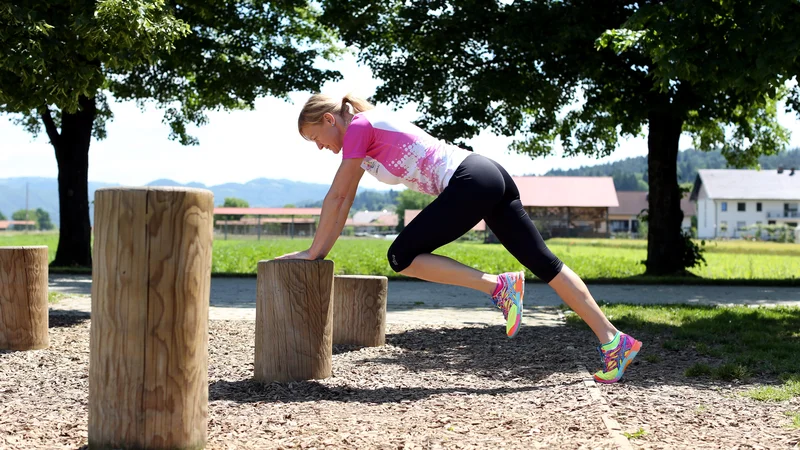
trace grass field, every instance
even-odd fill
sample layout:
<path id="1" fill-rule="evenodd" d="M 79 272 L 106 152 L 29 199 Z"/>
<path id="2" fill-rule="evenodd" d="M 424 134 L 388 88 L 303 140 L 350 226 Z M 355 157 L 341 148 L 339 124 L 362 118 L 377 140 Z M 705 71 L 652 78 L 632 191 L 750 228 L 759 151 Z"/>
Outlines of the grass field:
<path id="1" fill-rule="evenodd" d="M 688 377 L 700 377 L 728 381 L 744 381 L 765 376 L 780 379 L 780 384 L 763 386 L 747 391 L 744 395 L 761 401 L 784 401 L 800 396 L 800 353 L 800 308 L 794 307 L 754 308 L 746 306 L 724 307 L 689 305 L 648 305 L 600 304 L 604 314 L 619 328 L 635 336 L 640 333 L 652 337 L 657 336 L 660 349 L 650 349 L 643 357 L 650 363 L 659 363 L 658 353 L 673 352 L 703 360 L 686 369 L 684 375 Z M 586 327 L 585 323 L 575 314 L 566 314 L 567 322 L 571 326 Z"/>
<path id="2" fill-rule="evenodd" d="M 739 241 L 707 242 L 705 257 L 709 265 L 691 269 L 698 278 L 691 282 L 732 283 L 800 284 L 800 244 Z M 585 279 L 597 282 L 655 282 L 641 275 L 646 271 L 642 262 L 646 257 L 646 240 L 590 239 L 552 239 L 547 242 L 551 250 L 569 266 Z M 214 240 L 212 272 L 216 274 L 243 275 L 254 274 L 258 261 L 273 258 L 284 253 L 309 248 L 312 239 L 266 238 L 260 241 L 250 240 Z M 340 274 L 369 274 L 400 277 L 391 270 L 385 256 L 391 242 L 386 240 L 341 238 L 328 256 L 336 263 L 336 272 Z M 452 243 L 435 252 L 452 257 L 479 270 L 496 273 L 524 269 L 502 246 L 477 243 Z M 47 245 L 50 249 L 50 259 L 54 258 L 59 235 L 53 233 L 0 235 L 0 246 Z M 688 282 L 685 278 L 671 281 Z M 671 280 L 657 278 L 662 282 Z M 529 271 L 527 277 L 534 278 Z"/>

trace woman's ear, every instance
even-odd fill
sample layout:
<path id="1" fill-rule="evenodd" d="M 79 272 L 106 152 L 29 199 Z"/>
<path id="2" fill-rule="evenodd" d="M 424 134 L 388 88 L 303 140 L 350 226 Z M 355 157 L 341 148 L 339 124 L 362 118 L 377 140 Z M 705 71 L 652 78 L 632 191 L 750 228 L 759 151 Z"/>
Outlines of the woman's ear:
<path id="1" fill-rule="evenodd" d="M 334 126 L 336 121 L 335 117 L 333 114 L 329 113 L 325 113 L 324 116 L 323 116 L 327 126 Z"/>

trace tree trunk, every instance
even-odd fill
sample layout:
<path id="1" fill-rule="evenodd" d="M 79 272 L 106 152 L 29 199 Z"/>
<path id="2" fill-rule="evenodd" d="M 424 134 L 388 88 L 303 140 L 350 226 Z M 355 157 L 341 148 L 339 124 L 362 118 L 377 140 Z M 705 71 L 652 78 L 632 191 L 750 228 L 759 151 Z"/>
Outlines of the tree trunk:
<path id="1" fill-rule="evenodd" d="M 96 114 L 96 104 L 94 98 L 81 97 L 79 101 L 81 109 L 73 113 L 62 112 L 60 134 L 47 110 L 42 116 L 48 134 L 54 147 L 59 171 L 58 179 L 59 193 L 60 225 L 59 240 L 55 258 L 51 265 L 55 267 L 91 267 L 91 228 L 89 214 L 88 171 L 88 156 L 93 126 Z"/>
<path id="2" fill-rule="evenodd" d="M 646 264 L 646 275 L 673 275 L 686 273 L 683 261 L 684 245 L 681 233 L 681 225 L 683 214 L 680 208 L 681 196 L 677 180 L 677 160 L 679 141 L 682 130 L 683 120 L 665 111 L 651 111 L 649 114 L 648 161 L 649 194 L 648 231 L 648 254 Z"/>

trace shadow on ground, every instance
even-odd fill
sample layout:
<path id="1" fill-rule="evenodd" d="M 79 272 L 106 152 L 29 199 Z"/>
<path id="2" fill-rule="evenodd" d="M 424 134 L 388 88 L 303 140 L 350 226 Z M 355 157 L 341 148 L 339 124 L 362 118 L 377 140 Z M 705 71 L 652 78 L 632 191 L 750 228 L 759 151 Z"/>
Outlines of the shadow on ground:
<path id="1" fill-rule="evenodd" d="M 81 311 L 67 310 L 61 310 L 56 314 L 50 313 L 48 320 L 49 322 L 49 328 L 57 328 L 62 327 L 66 328 L 78 325 L 90 320 L 90 314 Z"/>
<path id="2" fill-rule="evenodd" d="M 334 346 L 334 354 L 344 359 L 334 359 L 334 378 L 320 382 L 314 381 L 263 384 L 250 379 L 234 381 L 221 380 L 211 383 L 209 390 L 209 400 L 226 400 L 240 402 L 295 402 L 324 400 L 349 402 L 386 403 L 417 400 L 441 394 L 454 393 L 485 395 L 499 395 L 543 389 L 548 387 L 540 382 L 554 372 L 573 372 L 577 369 L 573 360 L 567 355 L 556 352 L 542 344 L 553 327 L 527 327 L 514 339 L 506 338 L 504 327 L 451 328 L 415 329 L 401 333 L 387 334 L 385 347 L 365 349 L 355 346 Z M 403 385 L 405 376 L 412 380 L 409 387 L 374 386 L 367 388 L 356 387 L 349 384 L 337 385 L 337 374 L 354 368 L 374 374 L 376 379 L 391 380 L 393 385 Z M 440 386 L 412 386 L 426 377 L 435 378 Z M 483 379 L 470 386 L 475 377 Z M 442 378 L 453 379 L 450 384 Z"/>
<path id="3" fill-rule="evenodd" d="M 635 311 L 623 306 L 608 314 L 615 326 L 642 341 L 644 345 L 630 373 L 626 375 L 627 381 L 645 386 L 660 384 L 720 387 L 745 382 L 772 383 L 782 374 L 800 373 L 800 332 L 800 308 L 794 307 L 755 308 L 747 307 L 721 307 L 697 305 L 647 305 Z M 567 329 L 588 331 L 588 327 L 575 316 L 569 316 Z M 709 374 L 696 374 L 698 364 L 718 369 Z M 695 373 L 686 377 L 686 371 L 692 367 Z"/>
<path id="4" fill-rule="evenodd" d="M 224 400 L 242 403 L 271 402 L 302 402 L 331 401 L 369 403 L 373 404 L 398 403 L 405 401 L 415 401 L 438 395 L 452 393 L 480 395 L 500 395 L 544 389 L 548 386 L 527 386 L 514 388 L 502 387 L 487 389 L 480 389 L 459 387 L 447 388 L 435 388 L 413 387 L 404 388 L 384 387 L 373 389 L 356 388 L 348 386 L 330 386 L 314 381 L 305 381 L 289 383 L 278 383 L 262 384 L 252 380 L 230 381 L 220 380 L 209 385 L 209 401 Z"/>

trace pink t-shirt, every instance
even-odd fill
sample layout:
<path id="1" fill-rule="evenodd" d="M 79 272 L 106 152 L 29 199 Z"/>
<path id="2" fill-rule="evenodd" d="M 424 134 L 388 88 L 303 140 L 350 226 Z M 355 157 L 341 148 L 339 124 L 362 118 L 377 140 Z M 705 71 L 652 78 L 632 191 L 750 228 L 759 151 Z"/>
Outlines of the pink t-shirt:
<path id="1" fill-rule="evenodd" d="M 361 167 L 382 182 L 389 184 L 402 184 L 413 190 L 437 196 L 444 190 L 456 169 L 471 152 L 434 138 L 412 123 L 400 120 L 390 114 L 377 109 L 372 109 L 355 115 L 346 131 L 343 141 L 343 159 L 364 158 Z"/>

